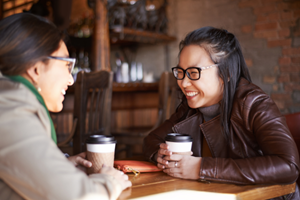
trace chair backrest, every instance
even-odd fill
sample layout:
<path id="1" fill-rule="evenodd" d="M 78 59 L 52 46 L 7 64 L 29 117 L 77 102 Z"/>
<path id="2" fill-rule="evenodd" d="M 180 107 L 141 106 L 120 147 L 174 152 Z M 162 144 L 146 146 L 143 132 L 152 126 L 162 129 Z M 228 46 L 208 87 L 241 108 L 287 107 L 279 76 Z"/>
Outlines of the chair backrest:
<path id="1" fill-rule="evenodd" d="M 298 113 L 288 114 L 285 115 L 287 124 L 290 131 L 293 137 L 298 149 L 299 154 L 300 156 L 300 112 L 296 112 Z M 298 178 L 297 182 L 299 186 L 300 184 L 300 178 Z"/>
<path id="2" fill-rule="evenodd" d="M 159 118 L 155 126 L 159 126 L 161 124 L 167 119 L 175 112 L 178 105 L 180 104 L 182 96 L 182 93 L 177 83 L 176 79 L 171 72 L 163 72 L 160 78 L 159 85 L 159 111 L 158 109 L 159 114 Z"/>
<path id="3" fill-rule="evenodd" d="M 298 148 L 298 151 L 300 151 L 300 112 L 296 113 L 290 114 L 287 114 L 285 115 L 287 124 L 290 131 L 295 141 Z"/>
<path id="4" fill-rule="evenodd" d="M 113 72 L 104 71 L 100 71 L 88 73 L 82 71 L 77 74 L 77 79 L 75 83 L 74 117 L 74 119 L 78 119 L 77 126 L 74 134 L 73 141 L 73 153 L 76 154 L 80 153 L 86 150 L 85 144 L 85 140 L 88 135 L 95 134 L 110 135 L 111 108 L 112 88 Z"/>

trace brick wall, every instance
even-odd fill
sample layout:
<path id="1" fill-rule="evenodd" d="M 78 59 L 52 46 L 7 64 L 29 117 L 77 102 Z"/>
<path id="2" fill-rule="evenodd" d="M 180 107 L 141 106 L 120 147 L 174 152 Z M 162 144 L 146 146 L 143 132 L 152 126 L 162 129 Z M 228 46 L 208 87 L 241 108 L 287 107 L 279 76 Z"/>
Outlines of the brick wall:
<path id="1" fill-rule="evenodd" d="M 157 78 L 163 70 L 168 70 L 178 62 L 178 43 L 188 32 L 204 26 L 212 26 L 220 28 L 224 28 L 236 35 L 240 42 L 253 82 L 269 94 L 276 103 L 283 114 L 296 112 L 300 111 L 300 0 L 200 0 L 169 0 L 168 17 L 169 15 L 169 34 L 177 37 L 177 41 L 169 44 L 169 56 L 171 63 L 169 67 L 165 64 L 166 56 L 163 45 L 146 46 L 140 47 L 136 58 L 143 63 L 147 71 L 154 71 Z"/>
<path id="2" fill-rule="evenodd" d="M 272 89 L 270 92 L 272 98 L 277 104 L 280 109 L 283 113 L 298 112 L 300 111 L 300 44 L 300 1 L 292 0 L 288 1 L 278 0 L 246 0 L 238 2 L 241 9 L 246 8 L 251 8 L 253 13 L 256 17 L 254 24 L 246 24 L 242 26 L 242 31 L 245 33 L 251 33 L 257 39 L 262 38 L 266 40 L 269 49 L 280 48 L 281 51 L 277 59 L 277 65 L 273 67 L 275 73 L 271 74 L 267 73 L 263 75 L 263 84 L 268 84 L 272 85 Z"/>

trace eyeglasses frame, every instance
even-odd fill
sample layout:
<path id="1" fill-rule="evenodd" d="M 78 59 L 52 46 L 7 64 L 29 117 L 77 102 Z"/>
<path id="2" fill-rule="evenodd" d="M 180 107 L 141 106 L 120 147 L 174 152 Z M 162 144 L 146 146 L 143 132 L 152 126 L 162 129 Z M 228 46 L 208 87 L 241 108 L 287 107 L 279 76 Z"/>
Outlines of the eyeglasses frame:
<path id="1" fill-rule="evenodd" d="M 51 59 L 61 60 L 64 61 L 71 62 L 72 64 L 71 70 L 69 70 L 70 75 L 71 74 L 74 68 L 76 62 L 76 58 L 72 58 L 62 57 L 49 56 L 46 58 Z"/>
<path id="2" fill-rule="evenodd" d="M 178 66 L 172 68 L 172 72 L 174 76 L 177 80 L 183 80 L 185 77 L 186 74 L 187 76 L 190 80 L 199 80 L 201 76 L 201 71 L 204 70 L 214 67 L 218 66 L 218 64 L 214 64 L 206 67 L 188 67 L 188 68 L 184 70 L 184 69 Z M 189 69 L 197 69 L 199 74 L 199 78 L 195 79 L 192 79 L 187 71 Z M 183 70 L 184 73 L 183 78 L 180 79 L 175 76 L 174 74 L 174 70 L 178 68 L 182 70 Z"/>

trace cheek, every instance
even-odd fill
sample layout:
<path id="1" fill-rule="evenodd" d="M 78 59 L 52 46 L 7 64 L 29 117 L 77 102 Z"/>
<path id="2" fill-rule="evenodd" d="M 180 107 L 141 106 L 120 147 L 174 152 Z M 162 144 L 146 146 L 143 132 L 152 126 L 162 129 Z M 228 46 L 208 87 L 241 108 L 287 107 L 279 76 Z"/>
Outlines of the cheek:
<path id="1" fill-rule="evenodd" d="M 177 80 L 177 84 L 180 88 L 183 92 L 182 80 Z"/>
<path id="2" fill-rule="evenodd" d="M 214 85 L 211 89 L 210 91 L 212 96 L 217 99 L 221 100 L 220 98 L 224 97 L 223 96 L 223 84 L 221 82 L 217 81 L 216 81 Z"/>
<path id="3" fill-rule="evenodd" d="M 212 76 L 210 80 L 205 80 L 205 83 L 207 84 L 202 84 L 201 87 L 202 91 L 208 96 L 217 97 L 222 96 L 223 92 L 223 85 L 219 78 L 214 78 Z"/>
<path id="4" fill-rule="evenodd" d="M 57 108 L 63 99 L 63 98 L 61 95 L 61 88 L 62 88 L 57 80 L 59 80 L 59 79 L 58 75 L 57 77 L 53 78 L 48 77 L 43 84 L 43 87 L 40 89 L 42 89 L 41 94 L 49 110 L 53 112 L 57 112 Z"/>

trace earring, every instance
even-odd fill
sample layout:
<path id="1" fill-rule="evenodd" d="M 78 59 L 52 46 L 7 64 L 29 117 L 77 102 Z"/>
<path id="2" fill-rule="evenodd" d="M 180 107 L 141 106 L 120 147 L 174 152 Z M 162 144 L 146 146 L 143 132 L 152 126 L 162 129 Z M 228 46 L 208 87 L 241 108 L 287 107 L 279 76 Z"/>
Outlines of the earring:
<path id="1" fill-rule="evenodd" d="M 38 92 L 41 92 L 41 88 L 39 87 L 37 88 Z"/>

